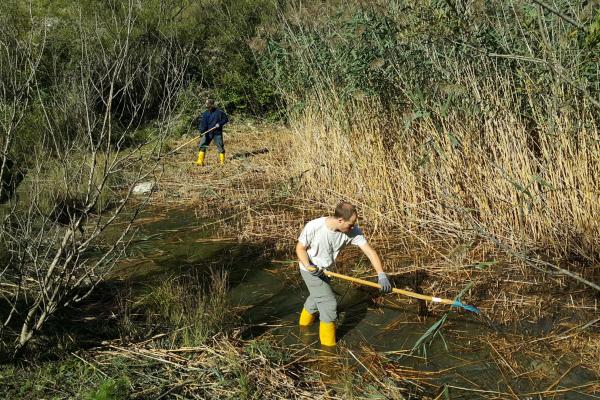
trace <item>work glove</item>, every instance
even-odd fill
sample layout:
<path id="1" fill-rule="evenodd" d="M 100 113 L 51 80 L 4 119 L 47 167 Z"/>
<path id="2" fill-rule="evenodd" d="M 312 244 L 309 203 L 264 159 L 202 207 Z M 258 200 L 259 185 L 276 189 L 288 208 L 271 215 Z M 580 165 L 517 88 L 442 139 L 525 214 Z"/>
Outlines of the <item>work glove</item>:
<path id="1" fill-rule="evenodd" d="M 219 128 L 220 127 L 219 123 L 216 123 L 214 127 L 215 128 Z"/>
<path id="2" fill-rule="evenodd" d="M 317 266 L 313 264 L 312 263 L 309 267 L 309 271 L 313 276 L 317 277 L 321 277 L 325 275 L 325 269 Z"/>
<path id="3" fill-rule="evenodd" d="M 385 294 L 390 293 L 392 290 L 392 286 L 390 282 L 385 273 L 381 272 L 382 273 L 378 273 L 378 284 L 381 286 L 380 291 Z"/>

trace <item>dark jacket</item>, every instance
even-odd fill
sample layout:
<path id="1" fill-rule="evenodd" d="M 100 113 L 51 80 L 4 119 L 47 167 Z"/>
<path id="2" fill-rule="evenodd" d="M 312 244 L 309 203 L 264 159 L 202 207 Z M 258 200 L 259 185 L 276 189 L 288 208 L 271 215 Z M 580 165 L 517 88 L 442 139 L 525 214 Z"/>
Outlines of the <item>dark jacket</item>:
<path id="1" fill-rule="evenodd" d="M 200 133 L 203 133 L 212 128 L 218 123 L 220 127 L 210 132 L 213 134 L 222 134 L 222 126 L 228 123 L 228 118 L 226 114 L 221 110 L 215 107 L 214 111 L 206 110 L 201 116 L 198 126 Z"/>

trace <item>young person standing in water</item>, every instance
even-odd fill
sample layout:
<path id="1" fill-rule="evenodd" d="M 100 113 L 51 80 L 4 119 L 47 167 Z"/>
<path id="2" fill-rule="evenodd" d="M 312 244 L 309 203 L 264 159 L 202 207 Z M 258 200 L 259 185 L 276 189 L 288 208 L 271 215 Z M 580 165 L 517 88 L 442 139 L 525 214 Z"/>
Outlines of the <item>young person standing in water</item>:
<path id="1" fill-rule="evenodd" d="M 335 266 L 335 259 L 342 248 L 350 244 L 358 246 L 368 258 L 378 275 L 378 282 L 383 293 L 389 293 L 392 289 L 390 282 L 383 270 L 381 259 L 376 252 L 368 243 L 361 230 L 356 224 L 358 216 L 355 206 L 347 202 L 340 202 L 336 207 L 333 216 L 323 217 L 309 221 L 305 226 L 300 235 L 296 247 L 296 253 L 299 260 L 300 273 L 310 293 L 304 304 L 299 321 L 300 326 L 307 326 L 312 324 L 315 318 L 315 313 L 319 313 L 320 325 L 319 334 L 321 344 L 327 346 L 335 346 L 336 342 L 335 329 L 335 322 L 337 318 L 337 302 L 328 277 L 324 273 Z"/>

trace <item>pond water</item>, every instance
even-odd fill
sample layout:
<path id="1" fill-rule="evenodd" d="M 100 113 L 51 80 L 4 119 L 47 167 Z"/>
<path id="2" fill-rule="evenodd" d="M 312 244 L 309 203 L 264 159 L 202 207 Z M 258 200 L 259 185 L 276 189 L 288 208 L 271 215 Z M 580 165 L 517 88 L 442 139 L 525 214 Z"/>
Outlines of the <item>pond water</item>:
<path id="1" fill-rule="evenodd" d="M 385 356 L 385 368 L 397 379 L 430 389 L 447 384 L 452 398 L 526 398 L 596 399 L 600 397 L 589 392 L 595 376 L 579 364 L 576 355 L 529 351 L 529 343 L 539 346 L 552 326 L 546 322 L 533 326 L 494 327 L 475 315 L 454 309 L 449 312 L 440 334 L 423 350 L 410 352 L 420 338 L 447 311 L 439 309 L 427 318 L 419 317 L 419 306 L 416 301 L 391 294 L 381 299 L 375 290 L 355 286 L 335 279 L 332 283 L 338 296 L 339 310 L 338 338 L 341 342 L 334 352 L 340 357 L 348 357 L 348 349 L 360 359 L 366 347 Z M 260 245 L 238 243 L 234 240 L 212 238 L 214 225 L 197 218 L 191 210 L 180 209 L 156 209 L 144 214 L 136 224 L 139 231 L 126 259 L 116 269 L 115 274 L 121 278 L 146 282 L 183 273 L 192 268 L 223 268 L 229 272 L 230 302 L 238 309 L 247 328 L 243 334 L 249 338 L 266 334 L 292 348 L 317 356 L 325 351 L 318 343 L 318 323 L 302 331 L 296 324 L 307 292 L 294 261 L 275 262 L 265 255 Z"/>

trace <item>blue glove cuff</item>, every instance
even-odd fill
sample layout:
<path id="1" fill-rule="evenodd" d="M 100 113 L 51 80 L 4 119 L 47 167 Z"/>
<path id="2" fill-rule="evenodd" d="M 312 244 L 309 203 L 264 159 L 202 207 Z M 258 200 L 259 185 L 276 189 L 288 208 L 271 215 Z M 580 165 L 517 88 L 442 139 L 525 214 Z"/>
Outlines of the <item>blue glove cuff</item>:
<path id="1" fill-rule="evenodd" d="M 386 274 L 383 272 L 379 273 L 378 274 L 378 279 L 380 279 L 387 278 Z"/>

